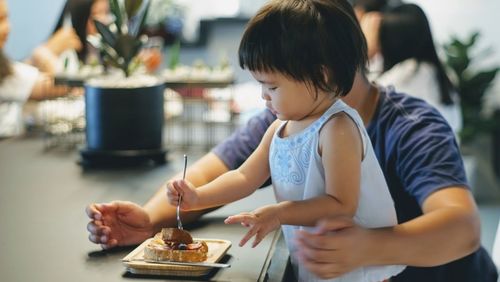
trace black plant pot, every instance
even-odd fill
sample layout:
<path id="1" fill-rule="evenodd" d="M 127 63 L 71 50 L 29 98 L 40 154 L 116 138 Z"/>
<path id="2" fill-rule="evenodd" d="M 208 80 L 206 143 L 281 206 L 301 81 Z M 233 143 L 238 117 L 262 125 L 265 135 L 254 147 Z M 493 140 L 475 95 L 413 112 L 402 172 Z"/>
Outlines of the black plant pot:
<path id="1" fill-rule="evenodd" d="M 164 121 L 163 98 L 164 85 L 160 84 L 155 86 L 135 88 L 101 88 L 85 84 L 86 139 L 87 147 L 81 151 L 82 161 L 83 166 L 104 165 L 124 165 L 141 163 L 152 160 L 157 164 L 165 163 L 166 152 L 163 148 L 162 135 Z"/>

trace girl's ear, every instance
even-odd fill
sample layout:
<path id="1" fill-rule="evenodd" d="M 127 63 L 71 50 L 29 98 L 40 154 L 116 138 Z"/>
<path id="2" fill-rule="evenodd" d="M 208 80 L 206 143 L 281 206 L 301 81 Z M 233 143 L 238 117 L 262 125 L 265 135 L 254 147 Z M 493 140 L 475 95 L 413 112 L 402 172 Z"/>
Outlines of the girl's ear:
<path id="1" fill-rule="evenodd" d="M 323 66 L 321 66 L 321 73 L 323 77 L 323 81 L 325 84 L 329 84 L 330 82 L 331 72 L 327 67 Z"/>
<path id="2" fill-rule="evenodd" d="M 327 85 L 329 85 L 331 83 L 332 71 L 327 68 L 328 67 L 322 66 L 321 67 L 321 72 L 323 79 L 324 83 Z"/>

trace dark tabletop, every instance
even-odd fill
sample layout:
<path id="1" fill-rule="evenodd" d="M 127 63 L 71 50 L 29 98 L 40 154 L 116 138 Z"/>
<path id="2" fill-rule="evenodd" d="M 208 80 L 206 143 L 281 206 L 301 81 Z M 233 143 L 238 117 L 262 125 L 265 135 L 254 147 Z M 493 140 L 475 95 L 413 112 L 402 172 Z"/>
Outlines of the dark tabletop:
<path id="1" fill-rule="evenodd" d="M 126 248 L 110 251 L 101 251 L 100 247 L 88 241 L 86 227 L 88 220 L 84 211 L 86 205 L 92 202 L 104 202 L 118 199 L 133 201 L 140 204 L 145 203 L 165 179 L 182 169 L 182 154 L 171 154 L 168 165 L 116 169 L 84 170 L 76 163 L 78 156 L 77 150 L 44 149 L 42 139 L 32 137 L 0 140 L 0 281 L 116 281 L 151 280 L 151 277 L 139 277 L 130 275 L 125 269 L 120 260 L 134 248 Z M 282 240 L 277 240 L 278 236 L 268 235 L 262 243 L 253 250 L 250 246 L 238 247 L 238 243 L 247 230 L 239 225 L 224 225 L 223 220 L 229 215 L 244 211 L 250 211 L 259 206 L 274 202 L 273 189 L 265 188 L 258 191 L 248 198 L 222 208 L 204 217 L 194 226 L 188 226 L 194 237 L 213 238 L 229 240 L 233 243 L 224 260 L 232 265 L 231 268 L 211 272 L 209 276 L 202 278 L 217 281 L 254 281 L 266 279 L 270 281 L 281 280 L 287 256 Z"/>

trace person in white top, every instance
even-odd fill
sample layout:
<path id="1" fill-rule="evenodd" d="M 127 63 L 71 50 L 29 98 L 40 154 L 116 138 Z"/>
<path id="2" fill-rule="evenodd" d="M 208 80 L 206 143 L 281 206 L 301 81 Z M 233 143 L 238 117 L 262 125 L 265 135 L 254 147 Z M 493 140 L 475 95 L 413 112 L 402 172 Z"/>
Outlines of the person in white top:
<path id="1" fill-rule="evenodd" d="M 352 89 L 355 78 L 367 80 L 364 73 L 367 58 L 365 41 L 351 5 L 346 1 L 275 0 L 261 8 L 248 24 L 239 47 L 240 66 L 250 71 L 253 77 L 263 85 L 261 95 L 270 111 L 279 118 L 269 127 L 257 149 L 239 168 L 224 174 L 208 184 L 195 188 L 190 182 L 183 180 L 170 181 L 167 185 L 168 200 L 171 205 L 179 204 L 182 210 L 195 210 L 219 206 L 249 196 L 271 176 L 277 203 L 261 207 L 255 210 L 228 217 L 224 222 L 229 224 L 240 223 L 250 229 L 240 242 L 241 247 L 254 236 L 253 248 L 268 234 L 281 227 L 285 236 L 296 276 L 301 281 L 318 281 L 323 279 L 307 269 L 296 255 L 296 233 L 300 230 L 314 230 L 314 226 L 320 219 L 338 215 L 350 216 L 357 223 L 368 228 L 393 226 L 397 224 L 395 206 L 360 115 L 341 100 Z M 401 265 L 376 265 L 357 268 L 339 277 L 327 281 L 380 282 L 400 273 L 406 267 Z M 370 87 L 372 92 L 377 92 L 376 87 Z"/>
<path id="2" fill-rule="evenodd" d="M 392 85 L 400 92 L 406 93 L 421 98 L 436 108 L 446 120 L 457 135 L 461 131 L 462 125 L 462 117 L 459 96 L 446 73 L 445 69 L 437 54 L 428 20 L 423 10 L 415 4 L 402 4 L 390 8 L 382 13 L 371 13 L 364 15 L 361 24 L 368 43 L 369 53 L 374 59 L 379 55 L 381 65 L 373 64 L 369 68 L 376 71 L 369 77 L 382 85 Z"/>
<path id="3" fill-rule="evenodd" d="M 0 138 L 15 136 L 21 134 L 24 128 L 22 116 L 22 108 L 27 99 L 33 99 L 37 100 L 64 95 L 68 93 L 68 88 L 61 86 L 55 86 L 53 78 L 51 76 L 41 72 L 36 68 L 27 64 L 19 62 L 11 62 L 8 57 L 4 54 L 3 49 L 7 40 L 10 30 L 10 24 L 8 16 L 8 8 L 6 0 L 0 0 Z"/>

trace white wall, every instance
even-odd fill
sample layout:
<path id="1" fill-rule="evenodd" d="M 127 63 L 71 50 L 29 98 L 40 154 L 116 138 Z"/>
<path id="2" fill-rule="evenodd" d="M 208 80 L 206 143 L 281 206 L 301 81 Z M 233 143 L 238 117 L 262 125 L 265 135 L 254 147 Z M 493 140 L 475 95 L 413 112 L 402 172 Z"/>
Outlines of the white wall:
<path id="1" fill-rule="evenodd" d="M 11 33 L 6 45 L 5 50 L 9 57 L 15 60 L 20 60 L 26 58 L 37 45 L 46 40 L 51 33 L 54 25 L 55 25 L 65 0 L 7 0 L 9 8 L 9 16 L 11 24 Z"/>

